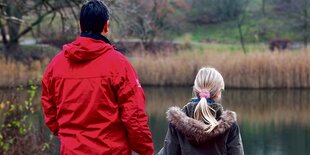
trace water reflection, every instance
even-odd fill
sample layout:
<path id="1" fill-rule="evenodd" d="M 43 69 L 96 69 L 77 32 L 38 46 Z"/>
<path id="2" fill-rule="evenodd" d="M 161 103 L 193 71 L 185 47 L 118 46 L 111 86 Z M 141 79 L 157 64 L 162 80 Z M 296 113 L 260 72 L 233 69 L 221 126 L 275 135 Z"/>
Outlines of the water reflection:
<path id="1" fill-rule="evenodd" d="M 289 155 L 293 154 L 300 155 L 306 155 L 310 150 L 310 118 L 309 114 L 310 110 L 310 90 L 248 90 L 231 89 L 223 91 L 223 105 L 225 109 L 229 109 L 237 112 L 246 155 Z M 154 141 L 156 152 L 161 148 L 167 129 L 166 110 L 171 106 L 177 106 L 182 107 L 189 101 L 192 95 L 192 87 L 144 87 L 147 101 L 146 108 L 149 115 L 150 126 Z M 27 91 L 22 92 L 18 92 L 8 89 L 6 90 L 0 89 L 0 97 L 1 101 L 14 98 L 27 99 Z M 38 119 L 34 120 L 38 127 L 43 125 L 43 118 L 39 102 L 41 92 L 39 90 L 35 98 Z M 56 150 L 54 154 L 59 154 L 59 143 L 55 137 Z M 46 135 L 48 136 L 50 132 L 45 128 Z M 16 102 L 25 102 L 22 100 Z"/>
<path id="2" fill-rule="evenodd" d="M 237 112 L 245 149 L 245 154 L 254 155 L 286 155 L 295 154 L 302 155 L 310 152 L 310 117 L 308 113 L 310 110 L 310 90 L 248 90 L 228 89 L 223 94 L 223 105 L 225 109 L 229 109 Z M 151 88 L 145 88 L 147 100 L 147 110 L 150 116 L 150 124 L 153 135 L 156 150 L 158 151 L 162 146 L 163 140 L 166 133 L 167 125 L 165 112 L 169 106 L 177 106 L 181 107 L 188 102 L 191 97 L 191 87 L 167 88 Z"/>

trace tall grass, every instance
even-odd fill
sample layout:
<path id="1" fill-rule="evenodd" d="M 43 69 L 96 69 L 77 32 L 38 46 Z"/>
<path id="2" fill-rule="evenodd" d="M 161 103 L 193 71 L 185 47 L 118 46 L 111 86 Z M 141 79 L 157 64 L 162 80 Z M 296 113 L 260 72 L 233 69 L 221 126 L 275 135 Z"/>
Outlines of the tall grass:
<path id="1" fill-rule="evenodd" d="M 20 85 L 27 85 L 27 83 L 31 80 L 35 82 L 37 84 L 39 84 L 40 79 L 41 79 L 44 72 L 46 66 L 47 66 L 49 59 L 45 59 L 40 61 L 36 60 L 31 62 L 32 63 L 25 64 L 25 63 L 14 60 L 12 60 L 0 59 L 0 87 L 10 87 Z"/>
<path id="2" fill-rule="evenodd" d="M 245 54 L 241 52 L 221 52 L 203 49 L 195 49 L 197 50 L 179 52 L 175 53 L 171 52 L 155 54 L 133 54 L 129 59 L 138 73 L 140 80 L 143 85 L 163 86 L 170 85 L 174 86 L 187 85 L 192 85 L 196 74 L 199 69 L 204 66 L 212 66 L 219 70 L 222 74 L 225 81 L 226 87 L 233 88 L 310 88 L 310 51 L 303 51 L 303 50 L 291 52 L 287 51 L 279 53 L 279 52 L 272 53 L 268 51 L 256 51 Z M 49 59 L 38 61 L 32 61 L 31 63 L 27 64 L 13 60 L 0 59 L 0 87 L 6 87 L 27 84 L 28 80 L 40 81 L 41 78 L 48 63 Z"/>
<path id="3" fill-rule="evenodd" d="M 258 52 L 252 52 L 244 55 L 242 52 L 219 52 L 211 51 L 197 50 L 190 52 L 181 52 L 174 54 L 165 54 L 165 53 L 154 55 L 135 55 L 134 59 L 130 59 L 139 75 L 141 83 L 145 85 L 192 85 L 196 74 L 199 69 L 204 66 L 212 66 L 219 70 L 222 74 L 225 81 L 226 87 L 235 88 L 310 88 L 310 51 L 306 51 L 302 50 L 298 51 L 290 52 L 289 51 L 272 53 L 268 51 Z"/>

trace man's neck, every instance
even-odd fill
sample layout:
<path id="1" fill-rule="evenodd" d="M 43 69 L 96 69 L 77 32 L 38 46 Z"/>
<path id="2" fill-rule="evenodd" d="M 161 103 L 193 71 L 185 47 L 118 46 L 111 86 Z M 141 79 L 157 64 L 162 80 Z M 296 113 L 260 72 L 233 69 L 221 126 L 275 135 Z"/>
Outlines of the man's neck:
<path id="1" fill-rule="evenodd" d="M 105 42 L 106 43 L 111 44 L 111 42 L 104 36 L 99 33 L 91 32 L 83 32 L 79 35 L 83 37 L 93 38 L 91 39 L 101 40 Z"/>

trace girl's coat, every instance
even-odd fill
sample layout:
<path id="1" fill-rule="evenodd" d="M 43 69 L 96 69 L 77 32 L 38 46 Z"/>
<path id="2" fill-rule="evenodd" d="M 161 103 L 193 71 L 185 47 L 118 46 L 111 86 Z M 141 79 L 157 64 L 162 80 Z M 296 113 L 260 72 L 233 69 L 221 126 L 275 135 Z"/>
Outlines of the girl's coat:
<path id="1" fill-rule="evenodd" d="M 221 104 L 212 104 L 211 107 L 215 110 L 214 114 L 219 123 L 219 125 L 209 133 L 205 131 L 207 131 L 209 126 L 203 122 L 193 119 L 194 111 L 197 103 L 191 102 L 186 105 L 183 109 L 176 107 L 171 107 L 167 112 L 167 117 L 169 122 L 169 126 L 165 140 L 164 147 L 160 150 L 159 155 L 188 155 L 186 154 L 195 155 L 203 154 L 214 155 L 224 155 L 228 154 L 235 155 L 243 155 L 243 147 L 240 134 L 239 128 L 236 122 L 236 116 L 235 112 L 229 111 L 223 111 Z"/>

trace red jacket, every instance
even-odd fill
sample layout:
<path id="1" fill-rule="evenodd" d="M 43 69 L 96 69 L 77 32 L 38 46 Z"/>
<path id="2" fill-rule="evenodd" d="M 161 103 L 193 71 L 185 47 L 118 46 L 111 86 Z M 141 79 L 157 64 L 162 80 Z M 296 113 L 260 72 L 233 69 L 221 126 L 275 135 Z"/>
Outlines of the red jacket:
<path id="1" fill-rule="evenodd" d="M 126 58 L 114 49 L 111 45 L 100 40 L 80 36 L 73 42 L 64 46 L 63 49 L 49 64 L 42 80 L 42 102 L 46 124 L 53 133 L 60 138 L 61 146 L 61 154 L 78 155 L 84 154 L 91 155 L 103 154 L 112 155 L 127 155 L 132 154 L 132 150 L 142 155 L 153 155 L 154 151 L 152 139 L 148 124 L 148 118 L 145 112 L 145 99 L 143 90 L 139 82 L 136 72 Z"/>

